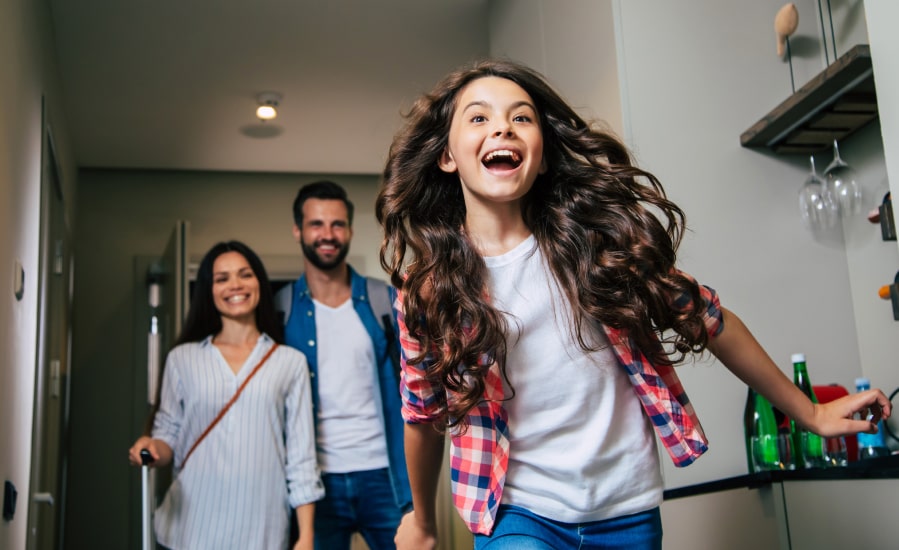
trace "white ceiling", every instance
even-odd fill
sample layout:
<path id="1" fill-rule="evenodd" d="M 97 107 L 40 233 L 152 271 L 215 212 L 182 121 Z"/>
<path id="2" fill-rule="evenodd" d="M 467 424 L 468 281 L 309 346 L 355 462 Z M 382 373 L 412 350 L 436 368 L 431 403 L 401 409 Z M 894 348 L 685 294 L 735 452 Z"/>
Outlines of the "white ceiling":
<path id="1" fill-rule="evenodd" d="M 449 70 L 488 52 L 488 0 L 159 0 L 140 2 L 108 0 L 50 0 L 66 120 L 77 164 L 83 167 L 379 174 L 393 135 L 401 123 L 401 112 Z M 277 120 L 263 124 L 254 115 L 257 93 L 275 90 L 283 95 Z"/>

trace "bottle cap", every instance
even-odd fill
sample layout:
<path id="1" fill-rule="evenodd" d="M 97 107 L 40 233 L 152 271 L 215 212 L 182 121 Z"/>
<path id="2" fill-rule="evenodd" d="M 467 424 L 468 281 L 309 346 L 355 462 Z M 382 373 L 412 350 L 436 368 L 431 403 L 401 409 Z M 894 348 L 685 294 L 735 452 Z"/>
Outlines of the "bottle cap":
<path id="1" fill-rule="evenodd" d="M 855 384 L 856 388 L 860 388 L 862 387 L 866 388 L 870 388 L 870 381 L 868 378 L 864 377 L 860 377 L 855 379 Z"/>
<path id="2" fill-rule="evenodd" d="M 806 362 L 806 359 L 805 354 L 801 353 L 795 353 L 791 355 L 791 362 L 795 364 L 795 363 Z"/>

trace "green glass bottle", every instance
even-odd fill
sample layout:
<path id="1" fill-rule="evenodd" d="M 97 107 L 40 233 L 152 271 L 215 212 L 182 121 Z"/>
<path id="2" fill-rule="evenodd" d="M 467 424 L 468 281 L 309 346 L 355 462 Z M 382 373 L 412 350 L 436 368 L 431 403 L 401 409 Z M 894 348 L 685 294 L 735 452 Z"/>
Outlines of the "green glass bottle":
<path id="1" fill-rule="evenodd" d="M 778 427 L 772 407 L 766 398 L 749 388 L 744 413 L 744 430 L 748 469 L 750 473 L 766 470 L 777 470 L 784 469 L 778 447 Z"/>
<path id="2" fill-rule="evenodd" d="M 798 450 L 797 455 L 797 468 L 822 468 L 830 466 L 824 451 L 824 442 L 821 437 L 807 430 L 800 428 L 791 418 L 791 426 L 794 448 Z M 814 403 L 819 403 L 808 374 L 805 355 L 801 353 L 792 354 L 791 360 L 793 364 L 795 385 Z"/>

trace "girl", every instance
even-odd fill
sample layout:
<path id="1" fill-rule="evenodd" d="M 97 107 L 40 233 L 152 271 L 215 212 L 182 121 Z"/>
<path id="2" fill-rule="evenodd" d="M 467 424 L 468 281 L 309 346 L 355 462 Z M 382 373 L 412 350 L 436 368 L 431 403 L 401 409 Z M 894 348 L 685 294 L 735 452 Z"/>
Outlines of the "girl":
<path id="1" fill-rule="evenodd" d="M 260 549 L 286 548 L 288 544 L 288 506 L 295 507 L 301 537 L 294 548 L 313 549 L 313 502 L 324 496 L 315 457 L 308 373 L 304 354 L 286 346 L 279 346 L 282 330 L 275 313 L 271 288 L 261 261 L 251 249 L 238 241 L 215 244 L 201 261 L 189 314 L 177 344 L 167 357 L 158 412 L 153 423 L 152 437 L 140 437 L 128 452 L 131 464 L 141 465 L 140 450 L 149 449 L 155 467 L 175 464 L 175 478 L 154 518 L 157 542 L 170 549 Z M 214 427 L 203 434 L 245 381 L 245 388 Z"/>
<path id="2" fill-rule="evenodd" d="M 386 232 L 380 259 L 398 288 L 403 365 L 405 444 L 415 510 L 404 517 L 396 538 L 399 548 L 431 548 L 436 540 L 434 499 L 443 449 L 442 429 L 450 432 L 454 504 L 475 536 L 475 548 L 661 548 L 660 504 L 663 489 L 653 428 L 676 465 L 688 465 L 706 450 L 706 438 L 672 367 L 688 354 L 710 350 L 725 366 L 803 426 L 826 436 L 876 430 L 873 423 L 851 419 L 854 412 L 869 408 L 888 418 L 890 403 L 880 390 L 857 394 L 826 405 L 814 405 L 782 373 L 735 315 L 720 306 L 716 293 L 676 268 L 676 252 L 684 227 L 684 213 L 668 199 L 656 177 L 634 166 L 624 146 L 609 134 L 591 128 L 531 69 L 506 61 L 485 61 L 451 74 L 415 104 L 391 147 L 376 213 Z"/>

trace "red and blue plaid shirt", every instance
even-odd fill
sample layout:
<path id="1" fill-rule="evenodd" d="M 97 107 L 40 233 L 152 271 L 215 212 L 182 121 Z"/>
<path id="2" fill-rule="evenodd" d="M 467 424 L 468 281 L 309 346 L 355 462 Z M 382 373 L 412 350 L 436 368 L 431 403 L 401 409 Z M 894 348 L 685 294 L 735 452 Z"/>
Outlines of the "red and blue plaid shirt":
<path id="1" fill-rule="evenodd" d="M 509 456 L 508 416 L 502 404 L 503 386 L 498 366 L 494 365 L 487 373 L 484 399 L 468 412 L 468 428 L 464 433 L 451 435 L 451 482 L 454 505 L 470 530 L 477 533 L 490 534 L 502 496 Z M 615 356 L 627 373 L 647 415 L 676 466 L 687 466 L 707 450 L 707 440 L 691 404 L 672 366 L 668 365 L 653 365 L 625 331 L 602 326 Z M 402 351 L 402 374 L 400 387 L 403 400 L 403 417 L 407 423 L 430 423 L 442 418 L 446 410 L 446 391 L 427 377 L 426 370 L 432 362 L 428 356 L 418 365 L 408 365 L 405 358 L 417 356 L 422 350 L 419 341 L 408 332 L 404 322 L 401 291 L 396 301 Z M 705 327 L 710 337 L 716 336 L 723 328 L 719 299 L 713 289 L 700 285 L 700 291 L 706 307 L 703 316 Z M 674 300 L 672 306 L 679 309 L 690 307 L 691 297 L 685 294 Z"/>

